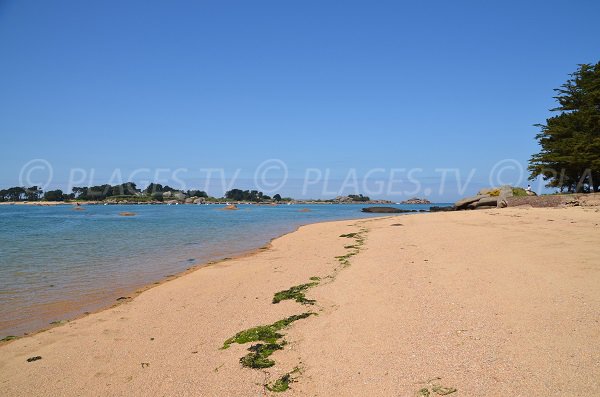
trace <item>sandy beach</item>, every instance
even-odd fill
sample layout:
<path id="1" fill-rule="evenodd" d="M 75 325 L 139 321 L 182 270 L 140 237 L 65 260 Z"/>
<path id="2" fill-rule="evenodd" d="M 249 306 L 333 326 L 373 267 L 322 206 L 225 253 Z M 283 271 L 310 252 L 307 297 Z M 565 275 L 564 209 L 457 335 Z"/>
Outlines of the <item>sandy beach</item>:
<path id="1" fill-rule="evenodd" d="M 600 395 L 600 209 L 592 207 L 530 208 L 424 214 L 312 224 L 273 241 L 270 247 L 254 254 L 213 264 L 145 291 L 126 303 L 39 333 L 0 344 L 0 396 L 142 396 L 255 396 L 276 394 L 266 388 L 290 372 L 290 389 L 277 395 L 304 396 L 413 396 L 417 395 L 488 396 L 553 396 Z M 245 368 L 239 363 L 253 343 L 234 343 L 222 350 L 225 341 L 240 332 L 259 325 L 268 325 L 301 313 L 316 313 L 297 320 L 279 330 L 286 343 L 269 357 L 276 365 L 262 369 Z M 308 283 L 305 303 L 289 300 L 273 303 L 274 293 Z"/>

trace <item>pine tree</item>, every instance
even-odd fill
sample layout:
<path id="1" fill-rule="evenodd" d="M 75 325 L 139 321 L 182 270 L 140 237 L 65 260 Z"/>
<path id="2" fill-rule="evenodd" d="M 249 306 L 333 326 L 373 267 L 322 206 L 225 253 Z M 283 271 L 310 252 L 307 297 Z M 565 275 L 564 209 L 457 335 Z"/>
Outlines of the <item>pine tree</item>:
<path id="1" fill-rule="evenodd" d="M 548 182 L 546 186 L 558 188 L 562 191 L 581 192 L 600 191 L 600 61 L 594 65 L 586 64 L 579 65 L 579 69 L 571 75 L 570 79 L 558 89 L 554 89 L 558 94 L 555 98 L 560 106 L 550 110 L 561 113 L 546 120 L 546 124 L 538 124 L 542 131 L 535 136 L 541 147 L 541 152 L 531 156 L 529 168 L 531 180 L 541 175 Z"/>

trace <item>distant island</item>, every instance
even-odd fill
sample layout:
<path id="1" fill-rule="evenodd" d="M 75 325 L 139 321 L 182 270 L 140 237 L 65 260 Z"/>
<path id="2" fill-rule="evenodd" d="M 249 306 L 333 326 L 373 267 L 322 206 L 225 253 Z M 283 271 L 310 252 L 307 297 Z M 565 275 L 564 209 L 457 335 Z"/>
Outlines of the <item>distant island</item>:
<path id="1" fill-rule="evenodd" d="M 65 204 L 194 204 L 221 204 L 233 202 L 239 204 L 269 204 L 273 205 L 293 203 L 304 204 L 394 204 L 388 200 L 372 200 L 369 196 L 357 195 L 338 196 L 333 199 L 308 199 L 300 200 L 275 194 L 271 197 L 257 190 L 250 190 L 232 189 L 226 192 L 224 196 L 219 198 L 210 196 L 204 191 L 176 189 L 169 186 L 151 182 L 145 189 L 139 189 L 133 181 L 121 184 L 115 185 L 108 184 L 88 187 L 73 187 L 71 193 L 66 193 L 59 189 L 55 190 L 44 191 L 37 186 L 27 187 L 13 187 L 0 190 L 0 204 L 7 204 L 16 203 L 40 205 Z"/>
<path id="2" fill-rule="evenodd" d="M 428 200 L 423 198 L 417 198 L 415 197 L 410 199 L 402 201 L 400 204 L 430 204 L 432 203 Z"/>

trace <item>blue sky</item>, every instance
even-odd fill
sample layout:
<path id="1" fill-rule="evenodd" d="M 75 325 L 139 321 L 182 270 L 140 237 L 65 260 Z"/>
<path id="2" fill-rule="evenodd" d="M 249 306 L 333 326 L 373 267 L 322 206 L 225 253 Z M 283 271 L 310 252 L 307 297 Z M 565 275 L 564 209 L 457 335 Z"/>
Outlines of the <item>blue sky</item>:
<path id="1" fill-rule="evenodd" d="M 45 159 L 53 169 L 49 187 L 67 188 L 74 178 L 98 184 L 132 176 L 142 185 L 157 175 L 176 185 L 180 179 L 188 187 L 208 188 L 210 193 L 220 195 L 220 183 L 206 182 L 207 168 L 222 169 L 227 181 L 240 188 L 254 187 L 257 167 L 266 160 L 279 159 L 286 165 L 288 178 L 278 190 L 283 195 L 329 196 L 337 192 L 354 193 L 352 172 L 356 173 L 360 190 L 378 197 L 401 198 L 413 192 L 439 200 L 451 200 L 490 184 L 490 173 L 497 162 L 512 158 L 525 167 L 529 156 L 538 150 L 533 124 L 544 121 L 553 105 L 553 89 L 562 84 L 579 63 L 594 63 L 600 59 L 600 41 L 597 26 L 600 4 L 595 1 L 464 2 L 264 1 L 0 1 L 0 135 L 3 149 L 0 158 L 0 187 L 17 185 L 25 174 L 33 182 L 45 180 L 41 170 L 21 171 L 31 159 Z M 458 169 L 462 190 L 452 181 L 440 189 L 441 169 Z M 366 176 L 366 184 L 394 180 L 397 186 L 378 192 L 363 188 L 364 177 L 371 169 L 381 169 Z M 303 182 L 307 173 L 329 175 L 330 187 Z M 284 172 L 269 168 L 264 186 L 274 186 Z M 500 180 L 528 183 L 507 171 Z M 415 168 L 412 185 L 405 172 Z"/>

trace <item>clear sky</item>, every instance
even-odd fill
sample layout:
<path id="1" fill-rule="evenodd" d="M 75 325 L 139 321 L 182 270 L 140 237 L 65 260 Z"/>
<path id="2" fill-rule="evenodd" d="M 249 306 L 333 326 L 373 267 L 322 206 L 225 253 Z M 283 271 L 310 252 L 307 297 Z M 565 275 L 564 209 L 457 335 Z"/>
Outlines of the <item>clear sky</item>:
<path id="1" fill-rule="evenodd" d="M 371 195 L 398 199 L 413 193 L 404 170 L 417 169 L 412 176 L 420 183 L 415 195 L 427 195 L 436 200 L 451 200 L 490 184 L 490 174 L 497 162 L 510 158 L 525 166 L 530 155 L 538 150 L 533 124 L 544 121 L 553 105 L 553 92 L 580 63 L 596 63 L 600 58 L 599 1 L 370 1 L 60 1 L 36 1 L 0 0 L 0 187 L 16 186 L 25 174 L 35 183 L 38 171 L 21 171 L 30 160 L 43 159 L 53 167 L 50 187 L 66 188 L 73 178 L 99 184 L 131 176 L 141 184 L 153 179 L 183 180 L 187 187 L 206 188 L 207 168 L 221 169 L 234 187 L 251 188 L 260 163 L 270 159 L 282 160 L 287 170 L 288 181 L 277 190 L 284 195 L 329 196 L 338 191 L 335 183 L 351 182 L 343 192 L 352 194 L 353 169 L 362 186 L 362 180 L 402 180 L 398 186 Z M 476 170 L 463 192 L 452 182 L 440 191 L 441 169 L 459 169 L 464 184 Z M 317 181 L 319 172 L 333 181 L 325 190 L 316 182 L 307 187 L 303 179 L 308 174 Z M 280 171 L 266 167 L 266 185 L 274 185 Z M 209 193 L 222 194 L 220 183 L 211 183 Z M 510 172 L 499 179 L 510 182 Z"/>

